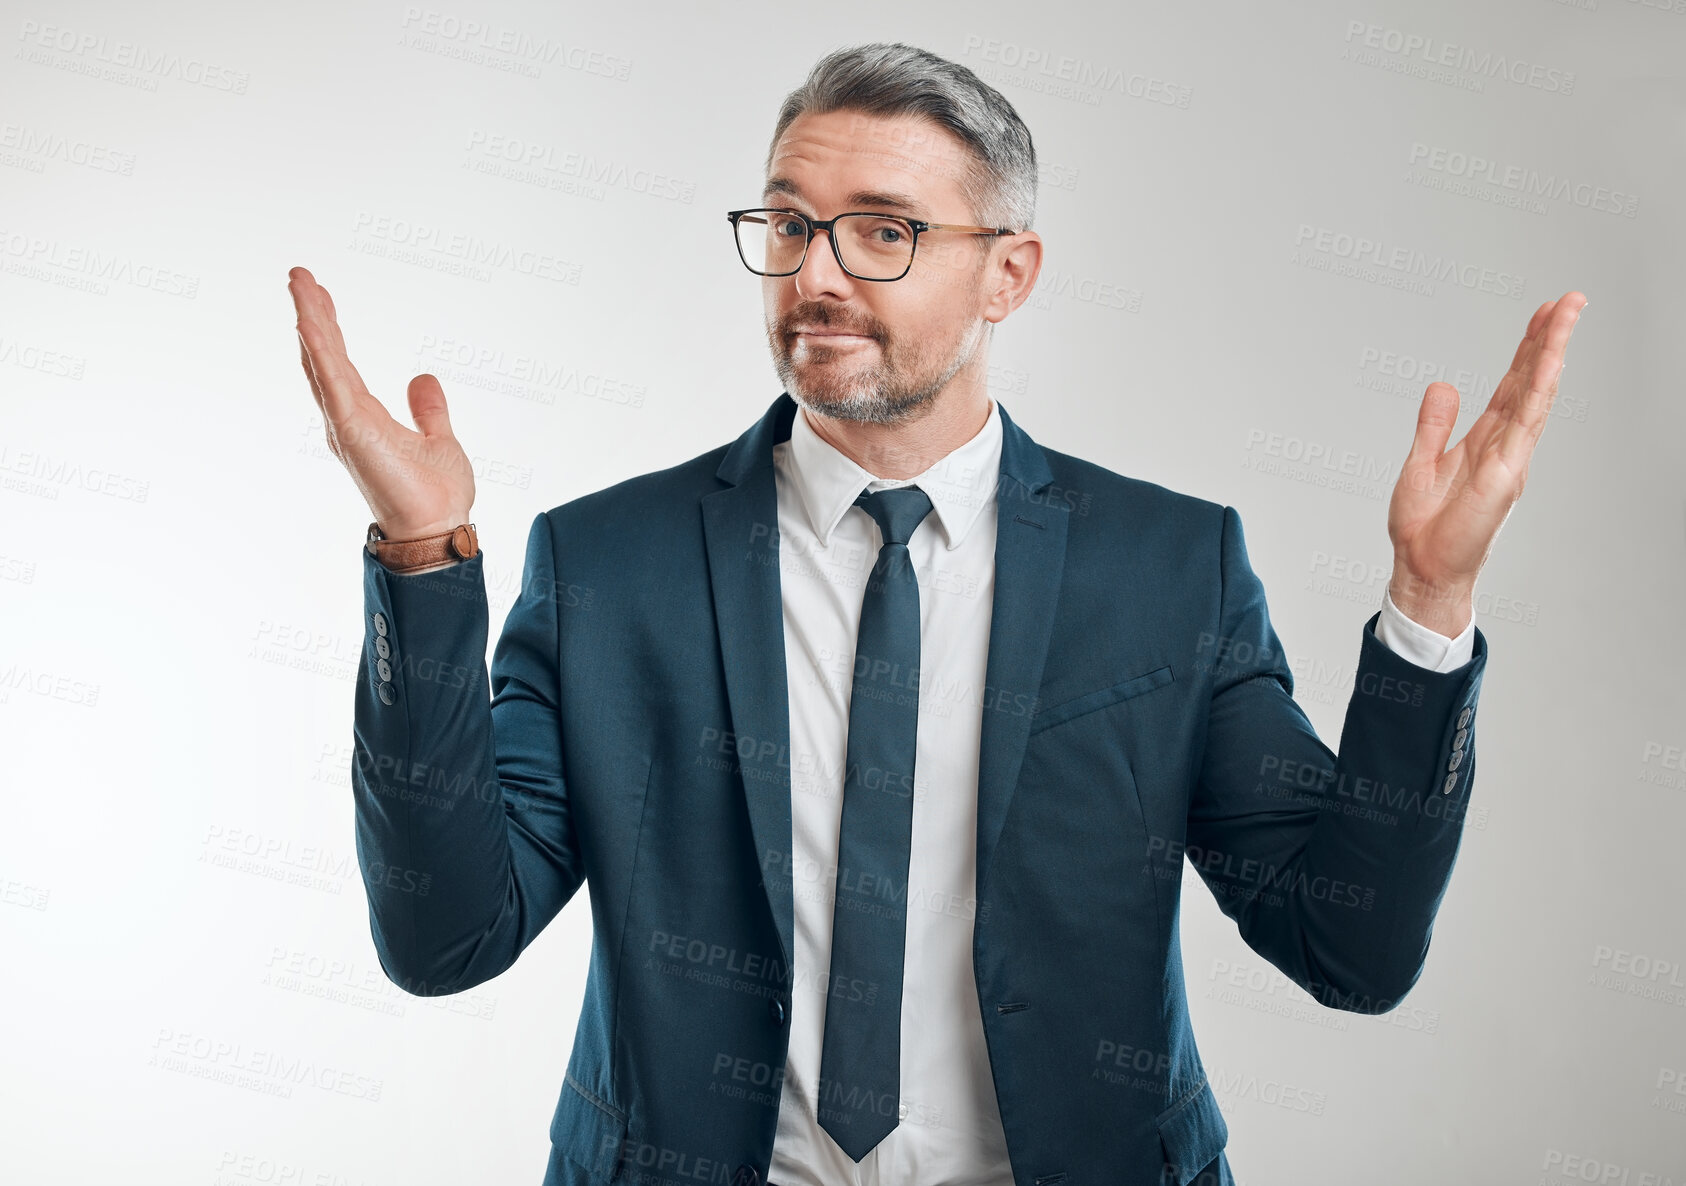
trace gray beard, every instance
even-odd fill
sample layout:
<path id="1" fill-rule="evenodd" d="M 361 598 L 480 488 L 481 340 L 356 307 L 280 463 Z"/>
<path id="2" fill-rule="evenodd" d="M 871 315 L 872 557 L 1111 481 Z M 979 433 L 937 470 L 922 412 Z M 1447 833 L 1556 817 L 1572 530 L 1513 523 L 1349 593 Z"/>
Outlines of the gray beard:
<path id="1" fill-rule="evenodd" d="M 881 363 L 864 374 L 849 379 L 840 391 L 835 384 L 825 383 L 814 389 L 807 389 L 798 377 L 797 370 L 775 334 L 773 344 L 774 366 L 788 393 L 801 406 L 816 414 L 853 422 L 892 425 L 918 419 L 937 396 L 975 353 L 980 335 L 975 334 L 970 344 L 963 344 L 940 374 L 923 383 L 909 383 L 901 380 L 890 365 Z"/>

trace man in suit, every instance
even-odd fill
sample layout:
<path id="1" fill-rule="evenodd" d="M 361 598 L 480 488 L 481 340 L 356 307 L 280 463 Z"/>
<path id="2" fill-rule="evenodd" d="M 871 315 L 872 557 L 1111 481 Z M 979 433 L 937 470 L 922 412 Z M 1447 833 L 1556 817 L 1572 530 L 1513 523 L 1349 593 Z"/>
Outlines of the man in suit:
<path id="1" fill-rule="evenodd" d="M 1226 1127 L 1190 1029 L 1177 932 L 1182 869 L 1191 860 L 1247 943 L 1329 1008 L 1388 1011 L 1417 981 L 1456 854 L 1474 771 L 1473 727 L 1487 644 L 1473 623 L 1472 588 L 1545 422 L 1580 293 L 1541 306 L 1484 416 L 1448 451 L 1457 392 L 1431 384 L 1388 516 L 1397 564 L 1381 609 L 1366 622 L 1338 753 L 1321 742 L 1302 712 L 1233 508 L 1125 477 L 1033 441 L 986 391 L 988 333 L 1033 291 L 1040 263 L 1032 140 L 1007 101 L 964 68 L 907 45 L 875 45 L 829 54 L 779 113 L 761 206 L 728 214 L 741 261 L 764 285 L 769 343 L 785 390 L 736 441 L 537 514 L 527 539 L 523 583 L 487 670 L 488 613 L 467 463 L 432 375 L 409 384 L 416 433 L 394 422 L 349 365 L 331 300 L 303 268 L 291 273 L 304 362 L 330 438 L 376 515 L 363 560 L 366 636 L 355 701 L 357 843 L 375 946 L 387 975 L 412 994 L 459 993 L 502 973 L 586 882 L 594 933 L 584 1005 L 552 1122 L 547 1184 L 724 1181 L 740 1186 L 1230 1182 Z"/>

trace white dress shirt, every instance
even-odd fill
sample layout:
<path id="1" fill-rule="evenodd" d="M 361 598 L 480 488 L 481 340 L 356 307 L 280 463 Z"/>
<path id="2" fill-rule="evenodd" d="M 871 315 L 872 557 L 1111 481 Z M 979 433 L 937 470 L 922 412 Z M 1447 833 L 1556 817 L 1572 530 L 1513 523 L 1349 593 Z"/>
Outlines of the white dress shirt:
<path id="1" fill-rule="evenodd" d="M 1011 1186 L 1013 1181 L 993 1083 L 972 966 L 981 709 L 992 611 L 1001 422 L 993 400 L 981 431 L 914 479 L 880 480 L 819 437 L 799 406 L 789 440 L 774 447 L 790 726 L 794 912 L 793 993 L 789 1050 L 768 1181 L 779 1186 Z M 901 1028 L 900 1123 L 860 1163 L 853 1162 L 817 1123 L 816 1094 L 822 1051 L 853 664 L 864 589 L 881 543 L 877 523 L 853 502 L 862 491 L 918 484 L 934 505 L 907 543 L 920 590 L 920 677 Z M 1473 653 L 1473 624 L 1453 640 L 1411 621 L 1386 597 L 1376 628 L 1379 640 L 1414 663 L 1441 672 L 1463 665 Z"/>

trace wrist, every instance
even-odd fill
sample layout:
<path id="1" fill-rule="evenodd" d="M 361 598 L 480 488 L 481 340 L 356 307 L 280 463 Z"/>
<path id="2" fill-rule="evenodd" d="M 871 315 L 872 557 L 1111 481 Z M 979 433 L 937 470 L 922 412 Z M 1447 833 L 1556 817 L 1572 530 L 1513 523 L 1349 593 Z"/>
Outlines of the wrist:
<path id="1" fill-rule="evenodd" d="M 1446 637 L 1456 638 L 1466 629 L 1473 617 L 1473 583 L 1461 580 L 1428 580 L 1414 574 L 1396 564 L 1387 588 L 1387 595 L 1401 612 L 1415 623 Z"/>
<path id="2" fill-rule="evenodd" d="M 388 539 L 378 523 L 372 522 L 368 527 L 365 548 L 383 566 L 396 573 L 413 574 L 450 566 L 480 554 L 475 526 L 471 523 L 460 523 L 449 529 L 419 537 L 403 539 Z"/>
<path id="3" fill-rule="evenodd" d="M 425 523 L 416 523 L 395 519 L 389 522 L 376 519 L 373 525 L 379 532 L 378 538 L 394 542 L 401 542 L 425 538 L 454 530 L 457 526 L 472 522 L 472 514 L 466 510 L 459 514 Z"/>

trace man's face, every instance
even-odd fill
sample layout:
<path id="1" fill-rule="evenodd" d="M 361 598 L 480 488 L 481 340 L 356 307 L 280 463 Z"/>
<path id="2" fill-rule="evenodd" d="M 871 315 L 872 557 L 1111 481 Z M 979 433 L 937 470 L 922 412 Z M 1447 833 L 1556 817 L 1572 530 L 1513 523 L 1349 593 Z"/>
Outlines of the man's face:
<path id="1" fill-rule="evenodd" d="M 984 342 L 985 268 L 997 239 L 947 231 L 921 234 L 910 271 L 894 283 L 859 280 L 840 269 L 826 231 L 816 232 L 801 269 L 793 276 L 763 278 L 766 328 L 776 371 L 793 399 L 814 412 L 841 419 L 886 424 L 917 418 Z M 970 158 L 962 141 L 924 117 L 880 117 L 844 111 L 796 118 L 776 145 L 762 204 L 824 219 L 849 211 L 875 212 L 969 225 L 977 222 L 959 187 Z"/>

